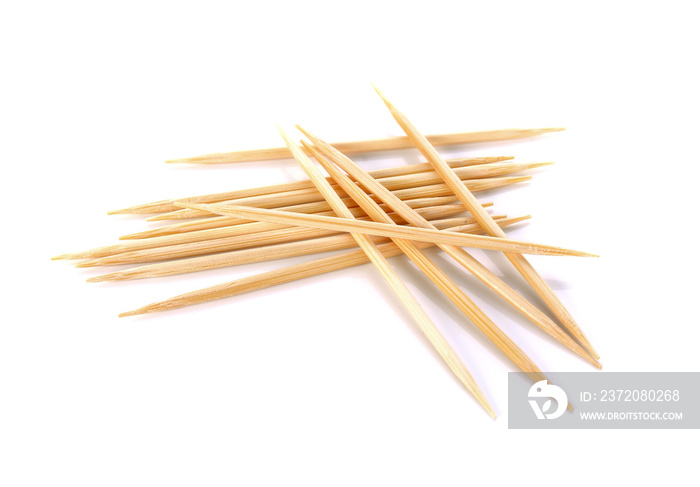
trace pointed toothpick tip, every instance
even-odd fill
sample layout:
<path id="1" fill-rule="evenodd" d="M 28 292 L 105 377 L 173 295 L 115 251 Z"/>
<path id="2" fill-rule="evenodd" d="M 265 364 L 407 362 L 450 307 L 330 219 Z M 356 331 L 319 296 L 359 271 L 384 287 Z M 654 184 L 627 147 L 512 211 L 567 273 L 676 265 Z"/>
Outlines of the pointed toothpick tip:
<path id="1" fill-rule="evenodd" d="M 74 254 L 70 253 L 66 254 L 64 254 L 57 256 L 51 257 L 51 260 L 72 260 Z"/>
<path id="2" fill-rule="evenodd" d="M 302 127 L 298 124 L 295 124 L 295 128 L 298 130 L 308 138 L 314 143 L 316 143 L 316 141 L 320 140 L 319 138 Z"/>
<path id="3" fill-rule="evenodd" d="M 389 108 L 393 108 L 393 106 L 388 100 L 384 94 L 376 85 L 372 83 L 371 85 L 375 91 L 384 102 Z"/>
<path id="4" fill-rule="evenodd" d="M 147 311 L 143 309 L 145 308 L 140 308 L 138 309 L 120 313 L 117 317 L 121 318 L 143 314 L 145 314 Z"/>
<path id="5" fill-rule="evenodd" d="M 149 217 L 146 218 L 146 222 L 160 221 L 169 220 L 170 218 L 166 212 L 165 214 L 161 214 Z"/>
<path id="6" fill-rule="evenodd" d="M 178 201 L 174 202 L 175 207 L 176 206 L 187 209 L 194 209 L 198 210 L 209 211 L 209 207 L 212 206 L 207 204 L 202 204 L 187 202 L 181 202 Z"/>
<path id="7" fill-rule="evenodd" d="M 520 222 L 528 220 L 532 218 L 532 216 L 528 214 L 529 215 L 525 215 L 517 217 L 513 217 L 509 219 L 511 224 L 513 224 L 520 223 Z"/>
<path id="8" fill-rule="evenodd" d="M 105 274 L 91 277 L 85 280 L 89 283 L 94 283 L 111 281 L 115 281 L 119 280 L 119 279 L 118 275 L 121 273 L 108 273 L 110 274 Z"/>
<path id="9" fill-rule="evenodd" d="M 586 343 L 582 343 L 582 344 L 586 349 L 596 360 L 600 360 L 600 356 L 597 352 L 592 346 L 588 340 L 583 337 L 585 342 Z"/>
<path id="10" fill-rule="evenodd" d="M 284 137 L 286 134 L 286 133 L 283 128 L 282 128 L 280 124 L 276 123 L 273 123 L 278 132 Z"/>

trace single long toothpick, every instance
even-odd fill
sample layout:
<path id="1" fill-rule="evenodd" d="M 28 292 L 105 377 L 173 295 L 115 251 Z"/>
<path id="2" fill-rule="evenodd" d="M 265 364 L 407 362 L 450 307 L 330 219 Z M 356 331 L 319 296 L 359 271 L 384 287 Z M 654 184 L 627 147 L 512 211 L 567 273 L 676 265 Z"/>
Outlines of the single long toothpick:
<path id="1" fill-rule="evenodd" d="M 522 138 L 564 130 L 563 128 L 542 128 L 540 129 L 508 129 L 488 131 L 434 135 L 428 136 L 434 145 L 449 145 L 506 140 Z M 248 150 L 225 153 L 208 154 L 200 156 L 170 160 L 165 162 L 174 163 L 214 164 L 237 162 L 283 159 L 289 158 L 289 151 L 285 147 L 266 149 Z M 382 139 L 337 143 L 333 145 L 346 154 L 411 148 L 411 141 L 406 137 L 401 136 Z"/>
<path id="2" fill-rule="evenodd" d="M 564 255 L 589 257 L 594 255 L 583 252 L 546 245 L 520 241 L 505 238 L 485 237 L 477 235 L 464 235 L 430 229 L 388 225 L 374 222 L 294 213 L 267 209 L 217 204 L 197 204 L 181 203 L 182 207 L 200 209 L 218 214 L 239 216 L 243 218 L 292 225 L 297 225 L 321 229 L 345 232 L 358 233 L 404 239 L 478 248 L 506 252 L 520 252 L 541 255 Z"/>
<path id="3" fill-rule="evenodd" d="M 558 326 L 542 312 L 516 292 L 462 248 L 444 245 L 439 245 L 442 249 L 504 299 L 544 331 L 561 343 L 597 367 L 601 367 L 599 363 L 590 357 L 587 352 L 573 340 Z M 434 228 L 431 224 L 403 202 L 385 189 L 374 179 L 350 159 L 321 139 L 300 127 L 298 127 L 317 147 L 306 147 L 310 152 L 319 151 L 340 167 L 383 202 L 412 225 L 424 228 Z M 317 157 L 319 161 L 330 174 L 335 177 L 335 167 L 327 167 L 330 163 Z M 341 184 L 345 191 L 349 193 L 353 189 Z"/>
<path id="4" fill-rule="evenodd" d="M 98 282 L 153 278 L 214 269 L 299 256 L 354 247 L 357 242 L 348 234 L 338 234 L 338 235 L 245 249 L 159 263 L 139 266 L 125 270 L 88 278 L 87 282 Z M 472 217 L 459 222 L 448 220 L 434 222 L 436 227 L 457 231 L 470 233 L 483 234 L 483 230 Z M 507 218 L 503 216 L 493 216 L 499 225 L 512 225 L 530 217 Z M 371 237 L 375 243 L 384 243 L 390 239 L 384 237 Z M 449 226 L 455 223 L 466 223 L 456 226 Z"/>
<path id="5" fill-rule="evenodd" d="M 303 180 L 274 185 L 203 195 L 158 201 L 137 205 L 119 210 L 111 211 L 107 214 L 142 214 L 157 213 L 173 211 L 179 209 L 174 205 L 174 201 L 183 201 L 205 203 L 211 203 L 247 197 L 265 195 L 300 189 L 315 188 L 309 180 Z M 403 175 L 415 174 L 428 171 L 434 172 L 430 164 L 426 163 L 411 164 L 372 171 L 370 173 L 374 178 L 379 179 Z M 445 161 L 453 168 L 495 163 L 513 159 L 513 156 L 495 156 L 491 157 L 478 157 L 451 159 Z"/>
<path id="6" fill-rule="evenodd" d="M 490 415 L 495 418 L 495 413 L 484 395 L 459 357 L 442 335 L 403 282 L 389 265 L 386 259 L 376 247 L 372 240 L 364 234 L 350 233 L 403 304 L 421 330 L 449 367 L 467 389 Z M 279 130 L 292 154 L 321 193 L 340 218 L 354 220 L 352 212 L 345 206 L 335 191 L 303 152 L 289 137 L 283 130 Z"/>
<path id="7" fill-rule="evenodd" d="M 503 238 L 507 235 L 480 206 L 472 193 L 466 189 L 459 179 L 449 167 L 426 137 L 422 135 L 404 115 L 375 87 L 377 92 L 388 108 L 393 117 L 427 160 L 442 177 L 446 183 L 454 193 L 465 205 L 489 234 L 495 237 Z M 599 355 L 592 346 L 563 304 L 544 280 L 535 270 L 525 257 L 517 253 L 505 253 L 507 258 L 535 291 L 560 321 L 591 355 L 598 359 Z"/>

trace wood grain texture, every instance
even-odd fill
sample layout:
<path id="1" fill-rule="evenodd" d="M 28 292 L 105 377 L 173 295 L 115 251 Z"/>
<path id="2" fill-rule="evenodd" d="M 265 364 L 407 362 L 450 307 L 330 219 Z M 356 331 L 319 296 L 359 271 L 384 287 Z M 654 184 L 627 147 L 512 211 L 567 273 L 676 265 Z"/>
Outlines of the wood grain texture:
<path id="1" fill-rule="evenodd" d="M 429 136 L 431 143 L 438 146 L 443 145 L 472 144 L 470 143 L 499 141 L 530 137 L 563 130 L 563 128 L 541 128 L 539 129 L 506 129 L 476 132 L 469 132 L 433 135 Z M 215 164 L 284 159 L 290 158 L 290 151 L 284 147 L 273 148 L 237 151 L 233 152 L 209 154 L 187 158 L 176 159 L 165 161 L 169 163 L 208 164 Z M 332 144 L 345 154 L 403 149 L 413 147 L 409 137 L 400 136 L 388 138 L 348 142 L 339 142 Z"/>
<path id="2" fill-rule="evenodd" d="M 219 203 L 272 208 L 283 205 L 301 204 L 324 201 L 318 191 L 314 188 L 296 188 L 287 191 L 216 201 Z M 543 162 L 541 163 L 525 163 L 491 164 L 486 166 L 466 167 L 456 169 L 458 176 L 465 182 L 471 181 L 488 180 L 516 172 L 548 165 L 552 163 Z M 381 181 L 383 186 L 390 190 L 407 190 L 413 188 L 429 186 L 442 183 L 442 179 L 435 171 L 383 178 Z M 158 221 L 206 216 L 201 212 L 180 209 L 149 217 L 147 221 Z M 341 197 L 347 196 L 337 185 L 332 185 Z M 177 207 L 179 202 L 190 202 L 188 201 L 174 201 L 173 206 Z"/>
<path id="3" fill-rule="evenodd" d="M 143 265 L 124 270 L 88 278 L 86 282 L 96 282 L 153 278 L 248 264 L 281 259 L 356 247 L 356 241 L 348 234 L 339 234 L 325 237 L 295 241 L 273 245 L 267 245 L 232 251 L 174 260 L 153 264 Z M 442 220 L 433 222 L 437 228 L 442 228 L 461 232 L 483 234 L 483 231 L 473 218 L 462 218 Z M 515 218 L 508 218 L 504 215 L 495 215 L 495 219 L 499 225 L 511 225 L 530 218 L 526 216 Z M 383 243 L 390 240 L 385 237 L 370 237 L 376 243 Z"/>
<path id="4" fill-rule="evenodd" d="M 593 358 L 555 323 L 531 303 L 521 296 L 476 259 L 460 247 L 441 245 L 439 247 L 497 294 L 541 329 L 556 340 L 595 366 L 600 368 L 600 364 Z M 382 186 L 349 158 L 318 137 L 302 128 L 298 127 L 317 147 L 307 147 L 313 153 L 316 149 L 331 160 L 319 159 L 319 161 L 330 174 L 337 170 L 331 165 L 331 161 L 346 172 L 368 191 L 372 193 L 396 213 L 400 215 L 411 224 L 423 228 L 434 228 L 433 225 Z M 347 193 L 353 190 L 343 185 Z"/>
<path id="5" fill-rule="evenodd" d="M 164 200 L 141 204 L 118 210 L 108 212 L 108 214 L 146 214 L 167 212 L 177 210 L 173 203 L 179 201 L 209 203 L 254 196 L 273 194 L 293 190 L 315 188 L 310 180 L 301 180 L 287 183 L 202 195 Z M 426 162 L 406 165 L 376 170 L 370 172 L 373 177 L 380 179 L 397 176 L 415 174 L 428 171 L 434 172 L 431 165 Z M 450 167 L 456 168 L 501 162 L 514 159 L 510 156 L 495 156 L 493 157 L 475 157 L 451 159 L 446 160 Z"/>
<path id="6" fill-rule="evenodd" d="M 445 182 L 476 218 L 480 225 L 492 236 L 502 238 L 506 236 L 505 232 L 496 224 L 487 212 L 483 211 L 472 193 L 461 182 L 455 173 L 446 163 L 428 139 L 420 133 L 410 121 L 375 87 L 377 92 L 384 102 L 395 120 L 436 171 L 441 175 Z M 594 358 L 599 359 L 599 356 L 569 312 L 546 282 L 535 270 L 525 257 L 516 253 L 505 253 L 507 258 L 566 328 Z"/>
<path id="7" fill-rule="evenodd" d="M 593 256 L 584 252 L 541 244 L 526 242 L 504 238 L 486 237 L 475 235 L 466 235 L 426 228 L 418 228 L 389 225 L 375 222 L 329 217 L 316 215 L 300 214 L 268 209 L 216 204 L 201 204 L 181 203 L 183 207 L 200 209 L 218 214 L 239 216 L 243 218 L 282 224 L 305 226 L 318 229 L 350 232 L 428 242 L 471 247 L 489 250 L 496 250 L 504 252 L 515 252 L 530 253 L 538 255 L 562 255 L 588 257 Z"/>
<path id="8" fill-rule="evenodd" d="M 379 272 L 410 314 L 417 325 L 451 370 L 464 386 L 476 399 L 483 408 L 494 418 L 496 417 L 494 410 L 458 355 L 450 345 L 409 290 L 405 284 L 391 267 L 386 259 L 368 236 L 356 233 L 350 233 L 356 242 Z M 352 212 L 348 209 L 327 180 L 322 175 L 300 148 L 289 137 L 285 132 L 280 129 L 281 134 L 294 157 L 339 217 L 343 219 L 354 220 Z M 351 304 L 349 299 L 346 304 Z"/>

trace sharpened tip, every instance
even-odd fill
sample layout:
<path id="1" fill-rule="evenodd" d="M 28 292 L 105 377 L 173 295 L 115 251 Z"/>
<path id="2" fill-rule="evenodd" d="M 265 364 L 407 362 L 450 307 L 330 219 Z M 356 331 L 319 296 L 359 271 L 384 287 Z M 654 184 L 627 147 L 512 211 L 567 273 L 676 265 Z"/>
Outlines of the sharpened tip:
<path id="1" fill-rule="evenodd" d="M 72 258 L 73 254 L 69 254 L 63 254 L 58 256 L 52 257 L 51 256 L 51 260 L 72 260 Z"/>
<path id="2" fill-rule="evenodd" d="M 179 202 L 177 201 L 173 203 L 176 206 L 187 209 L 194 209 L 206 211 L 210 211 L 208 209 L 210 205 L 205 204 L 201 204 L 186 202 Z"/>
<path id="3" fill-rule="evenodd" d="M 315 144 L 316 142 L 321 140 L 318 137 L 304 129 L 304 128 L 297 124 L 296 123 L 295 128 L 298 130 L 308 138 Z"/>
<path id="4" fill-rule="evenodd" d="M 513 183 L 517 183 L 524 182 L 532 180 L 532 176 L 516 176 L 514 177 L 508 178 L 503 178 L 508 180 Z"/>
<path id="5" fill-rule="evenodd" d="M 104 275 L 96 276 L 86 279 L 86 282 L 91 283 L 103 282 L 117 280 L 112 274 L 106 274 Z"/>
<path id="6" fill-rule="evenodd" d="M 153 312 L 165 310 L 163 308 L 159 308 L 157 303 L 148 305 L 132 310 L 120 313 L 118 316 L 120 318 L 139 315 L 145 314 Z"/>
<path id="7" fill-rule="evenodd" d="M 125 312 L 119 314 L 118 317 L 121 318 L 138 315 L 146 313 L 142 308 Z"/>
<path id="8" fill-rule="evenodd" d="M 583 342 L 582 343 L 582 344 L 595 359 L 598 360 L 600 359 L 600 356 L 584 336 L 582 340 L 579 337 L 579 340 Z"/>
<path id="9" fill-rule="evenodd" d="M 170 215 L 171 212 L 167 213 L 166 213 L 155 215 L 156 216 L 147 217 L 145 221 L 147 222 L 160 221 L 164 221 L 173 219 Z M 174 202 L 175 206 L 178 206 L 175 204 Z"/>
<path id="10" fill-rule="evenodd" d="M 396 109 L 394 107 L 383 93 L 376 85 L 372 84 L 372 86 L 375 91 L 387 106 L 388 107 L 392 110 Z"/>
<path id="11" fill-rule="evenodd" d="M 593 257 L 597 258 L 601 255 L 589 253 L 581 251 L 569 250 L 567 251 L 567 255 L 578 257 Z"/>
<path id="12" fill-rule="evenodd" d="M 373 88 L 378 95 L 383 99 L 385 99 L 386 98 L 380 89 L 373 83 L 371 83 L 372 88 Z"/>

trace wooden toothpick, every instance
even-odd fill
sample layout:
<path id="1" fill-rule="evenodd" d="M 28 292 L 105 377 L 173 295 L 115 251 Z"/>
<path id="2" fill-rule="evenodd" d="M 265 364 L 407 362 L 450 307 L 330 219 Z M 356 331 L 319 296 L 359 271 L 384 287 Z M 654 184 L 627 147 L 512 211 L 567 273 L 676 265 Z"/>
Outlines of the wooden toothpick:
<path id="1" fill-rule="evenodd" d="M 367 221 L 354 220 L 314 215 L 300 214 L 267 209 L 217 204 L 197 204 L 181 203 L 182 207 L 199 209 L 222 215 L 230 215 L 239 216 L 243 218 L 289 225 L 299 225 L 314 228 L 344 232 L 350 232 L 428 242 L 470 247 L 507 252 L 520 252 L 541 255 L 563 255 L 587 257 L 595 256 L 584 252 L 546 245 L 501 238 L 487 237 L 476 235 L 464 235 L 431 229 L 396 226 Z"/>
<path id="2" fill-rule="evenodd" d="M 395 243 L 468 318 L 509 358 L 522 370 L 535 377 L 540 377 L 542 373 L 532 360 L 464 293 L 456 284 L 419 249 L 412 242 L 399 239 L 392 239 Z M 304 144 L 305 148 L 314 155 L 331 176 L 360 206 L 375 221 L 391 225 L 395 224 L 386 212 L 346 176 L 309 145 Z"/>
<path id="3" fill-rule="evenodd" d="M 298 181 L 260 187 L 218 193 L 164 200 L 137 205 L 127 208 L 108 212 L 108 214 L 142 214 L 159 213 L 173 211 L 179 209 L 174 205 L 174 201 L 181 201 L 205 203 L 211 203 L 247 197 L 267 195 L 288 191 L 303 189 L 315 188 L 309 180 Z M 404 175 L 416 174 L 427 171 L 434 172 L 430 164 L 426 163 L 411 164 L 372 171 L 370 173 L 374 178 L 379 179 Z M 496 156 L 494 157 L 477 157 L 450 159 L 446 161 L 451 167 L 456 168 L 501 162 L 513 159 L 513 156 Z"/>
<path id="4" fill-rule="evenodd" d="M 220 201 L 219 204 L 231 204 L 269 208 L 276 208 L 280 206 L 312 203 L 324 201 L 321 196 L 315 188 L 305 188 L 270 194 Z M 386 181 L 385 187 L 393 191 L 408 191 L 429 188 L 442 183 L 437 175 L 425 177 L 422 173 L 417 175 L 400 176 L 393 178 L 385 178 L 382 182 Z M 476 191 L 499 187 L 499 182 L 504 182 L 505 178 L 494 176 L 471 179 L 467 174 L 462 182 L 470 185 Z M 147 218 L 147 221 L 159 221 L 206 216 L 202 211 L 180 209 Z M 524 165 L 506 164 L 494 169 L 502 174 L 522 169 Z M 530 163 L 529 167 L 544 165 L 548 163 Z M 338 188 L 337 193 L 342 197 L 347 196 Z M 179 201 L 172 203 L 177 206 Z M 424 182 L 426 180 L 433 182 Z"/>
<path id="5" fill-rule="evenodd" d="M 600 369 L 600 364 L 564 332 L 556 324 L 537 308 L 521 296 L 467 252 L 459 247 L 444 245 L 439 245 L 442 249 L 520 312 L 548 334 L 592 364 Z M 374 179 L 350 159 L 321 139 L 300 127 L 298 127 L 317 147 L 306 146 L 309 152 L 320 151 L 341 168 L 384 203 L 411 224 L 423 228 L 433 228 L 433 225 L 422 217 L 391 193 L 387 191 Z M 320 158 L 319 161 L 329 173 L 333 175 L 334 167 L 327 167 L 331 163 Z M 350 191 L 343 186 L 346 192 Z"/>
<path id="6" fill-rule="evenodd" d="M 483 211 L 474 196 L 463 184 L 442 158 L 433 146 L 393 104 L 375 87 L 377 92 L 388 108 L 391 114 L 407 135 L 437 172 L 441 175 L 445 182 L 465 206 L 475 217 L 489 235 L 501 238 L 507 237 L 505 233 L 493 220 L 488 213 Z M 592 346 L 570 314 L 546 282 L 535 270 L 525 257 L 517 253 L 505 253 L 507 258 L 568 330 L 594 358 L 598 359 L 599 355 Z"/>
<path id="7" fill-rule="evenodd" d="M 150 304 L 137 309 L 119 314 L 122 317 L 166 311 L 234 296 L 330 272 L 368 263 L 369 259 L 362 250 L 358 249 L 343 254 L 326 257 L 255 275 L 238 279 L 218 285 L 198 290 Z M 388 258 L 404 254 L 393 242 L 376 245 L 384 256 Z M 508 218 L 498 221 L 503 225 L 508 225 L 516 223 L 529 217 L 519 217 L 517 218 Z M 478 224 L 462 230 L 480 234 L 485 233 Z M 416 245 L 422 249 L 433 245 L 418 241 Z"/>
<path id="8" fill-rule="evenodd" d="M 121 236 L 119 240 L 126 240 L 150 238 L 161 236 L 185 233 L 202 230 L 245 224 L 252 222 L 233 217 L 218 216 L 202 218 L 192 221 L 187 221 L 163 226 L 158 228 L 132 234 Z M 422 208 L 432 206 L 440 206 L 450 204 L 457 200 L 454 196 L 445 196 L 447 197 L 427 198 L 421 198 L 405 201 L 409 206 L 414 209 Z M 315 213 L 332 210 L 326 201 L 297 205 L 293 205 L 279 208 L 280 210 L 297 212 L 302 213 Z M 344 201 L 351 209 L 357 205 L 349 198 L 344 198 Z M 482 203 L 482 205 L 491 206 L 493 203 Z"/>
<path id="9" fill-rule="evenodd" d="M 363 234 L 351 233 L 359 246 L 371 261 L 411 315 L 418 326 L 449 367 L 465 387 L 491 416 L 495 418 L 495 413 L 481 390 L 459 357 L 433 323 L 403 282 L 389 265 L 386 259 L 376 247 L 370 238 Z M 353 214 L 343 203 L 339 196 L 306 155 L 289 137 L 283 130 L 279 130 L 293 156 L 299 163 L 309 177 L 340 218 L 354 220 Z"/>
<path id="10" fill-rule="evenodd" d="M 488 131 L 434 135 L 428 136 L 434 145 L 452 145 L 515 139 L 529 137 L 564 130 L 563 128 L 543 128 L 539 129 L 508 129 Z M 278 159 L 286 159 L 290 157 L 289 151 L 283 147 L 268 149 L 248 150 L 225 153 L 210 154 L 187 158 L 169 160 L 168 163 L 215 164 L 237 162 L 271 160 Z M 406 137 L 394 137 L 382 139 L 337 143 L 332 144 L 346 154 L 401 149 L 412 147 L 411 141 Z"/>
<path id="11" fill-rule="evenodd" d="M 349 248 L 357 246 L 355 240 L 348 234 L 339 234 L 326 237 L 296 241 L 273 245 L 269 245 L 176 260 L 139 266 L 125 270 L 88 278 L 87 282 L 97 282 L 153 278 L 214 269 L 280 259 Z M 483 234 L 483 229 L 477 224 L 473 218 L 464 218 L 457 222 L 452 219 L 432 222 L 438 228 L 461 232 Z M 513 218 L 507 218 L 503 216 L 493 216 L 499 225 L 511 225 L 529 218 L 528 216 Z M 375 243 L 382 243 L 390 240 L 385 237 L 371 237 Z M 450 226 L 458 222 L 457 226 Z"/>
<path id="12" fill-rule="evenodd" d="M 339 232 L 317 228 L 291 227 L 284 225 L 279 225 L 278 229 L 271 229 L 254 233 L 245 233 L 223 238 L 208 239 L 159 247 L 110 253 L 114 247 L 100 248 L 89 251 L 85 254 L 68 254 L 60 257 L 70 259 L 89 257 L 92 252 L 110 254 L 78 263 L 75 267 L 92 267 L 110 265 L 119 265 L 167 260 L 269 245 L 293 241 L 332 235 Z M 463 207 L 448 206 L 436 208 L 423 208 L 418 211 L 432 219 L 438 220 L 464 211 Z M 132 243 L 147 242 L 154 239 L 147 239 L 143 241 L 132 241 Z M 368 218 L 362 215 L 362 221 Z M 264 225 L 277 225 L 266 223 Z"/>
<path id="13" fill-rule="evenodd" d="M 290 228 L 286 225 L 261 222 L 254 222 L 240 225 L 229 226 L 143 239 L 122 241 L 121 243 L 67 255 L 61 257 L 72 260 L 100 258 L 121 253 L 138 251 L 220 239 L 238 237 L 243 237 L 266 232 L 272 232 Z M 420 213 L 431 219 L 443 218 L 465 212 L 463 205 L 443 205 L 439 207 L 420 208 Z M 355 207 L 350 210 L 354 216 L 362 218 L 367 217 L 361 208 Z M 336 214 L 331 211 L 324 211 L 313 214 L 324 216 L 332 216 Z M 405 223 L 403 219 L 397 217 L 400 223 Z M 264 237 L 261 236 L 260 241 L 264 243 Z"/>

